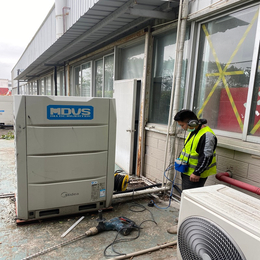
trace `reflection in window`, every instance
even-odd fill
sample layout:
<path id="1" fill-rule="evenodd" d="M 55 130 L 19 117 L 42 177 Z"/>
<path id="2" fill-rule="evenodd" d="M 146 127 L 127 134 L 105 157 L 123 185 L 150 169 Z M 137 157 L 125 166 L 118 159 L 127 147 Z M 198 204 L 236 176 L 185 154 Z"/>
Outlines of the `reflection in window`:
<path id="1" fill-rule="evenodd" d="M 248 130 L 250 135 L 260 136 L 260 53 L 259 55 L 257 67 L 257 74 L 256 74 L 254 87 L 253 94 L 252 106 L 251 109 L 249 126 Z"/>
<path id="2" fill-rule="evenodd" d="M 46 94 L 45 91 L 45 82 L 44 78 L 42 79 L 41 79 L 40 83 L 41 81 L 41 86 L 40 87 L 41 91 L 40 95 L 45 95 Z"/>
<path id="3" fill-rule="evenodd" d="M 60 81 L 61 79 L 59 71 L 57 74 L 57 96 L 60 96 L 61 94 L 61 86 Z"/>
<path id="4" fill-rule="evenodd" d="M 35 82 L 32 82 L 32 95 L 37 95 L 37 81 L 33 81 Z"/>
<path id="5" fill-rule="evenodd" d="M 113 81 L 114 63 L 114 55 L 104 56 L 105 71 L 104 80 L 104 97 L 113 97 Z"/>
<path id="6" fill-rule="evenodd" d="M 121 49 L 120 62 L 120 72 L 119 79 L 128 79 L 141 78 L 143 77 L 144 49 L 144 43 L 128 48 L 124 49 Z"/>
<path id="7" fill-rule="evenodd" d="M 210 127 L 216 129 L 235 132 L 242 133 L 244 121 L 248 88 L 249 82 L 256 29 L 258 8 L 253 7 L 215 20 L 208 23 L 202 24 L 200 33 L 198 63 L 195 89 L 194 106 L 194 110 L 200 118 L 206 118 Z"/>
<path id="8" fill-rule="evenodd" d="M 164 124 L 168 124 L 168 119 L 170 102 L 172 86 L 172 81 L 174 65 L 175 61 L 176 45 L 176 30 L 154 37 L 154 51 L 153 55 L 154 59 L 153 64 L 153 75 L 151 91 L 151 99 L 149 117 L 149 122 Z M 186 45 L 187 40 L 185 43 L 184 53 L 183 68 L 182 70 L 183 72 L 182 78 L 184 79 L 181 83 L 181 92 L 180 109 L 183 104 L 183 99 L 186 73 L 187 59 L 184 57 L 187 57 L 186 50 L 187 50 Z M 190 38 L 189 37 L 189 30 L 187 30 L 186 39 Z"/>
<path id="9" fill-rule="evenodd" d="M 46 95 L 52 95 L 52 87 L 51 76 L 49 76 L 48 78 L 47 76 L 46 85 Z"/>
<path id="10" fill-rule="evenodd" d="M 90 97 L 91 95 L 91 91 L 90 93 L 91 87 L 91 66 L 90 61 L 89 63 L 83 64 L 82 67 L 82 73 L 81 92 L 81 96 L 83 96 Z"/>
<path id="11" fill-rule="evenodd" d="M 81 75 L 80 66 L 76 67 L 74 69 L 74 83 L 75 91 L 74 95 L 76 96 L 80 96 L 80 89 L 81 79 Z"/>
<path id="12" fill-rule="evenodd" d="M 74 68 L 74 76 L 75 96 L 83 96 L 90 97 L 91 95 L 91 63 L 89 62 L 84 64 L 83 64 Z"/>
<path id="13" fill-rule="evenodd" d="M 60 86 L 60 95 L 63 96 L 65 95 L 65 91 L 64 78 L 64 71 L 60 71 L 59 74 L 60 74 L 60 78 L 59 82 Z"/>
<path id="14" fill-rule="evenodd" d="M 102 97 L 103 80 L 103 59 L 96 61 L 95 64 L 95 96 L 98 97 Z"/>

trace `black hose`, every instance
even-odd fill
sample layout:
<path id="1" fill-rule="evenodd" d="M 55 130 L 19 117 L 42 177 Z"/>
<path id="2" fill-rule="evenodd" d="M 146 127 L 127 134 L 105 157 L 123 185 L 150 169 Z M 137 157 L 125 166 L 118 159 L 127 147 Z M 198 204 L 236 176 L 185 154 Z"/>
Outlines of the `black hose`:
<path id="1" fill-rule="evenodd" d="M 174 187 L 180 195 L 182 194 L 182 190 L 176 185 L 174 185 Z"/>

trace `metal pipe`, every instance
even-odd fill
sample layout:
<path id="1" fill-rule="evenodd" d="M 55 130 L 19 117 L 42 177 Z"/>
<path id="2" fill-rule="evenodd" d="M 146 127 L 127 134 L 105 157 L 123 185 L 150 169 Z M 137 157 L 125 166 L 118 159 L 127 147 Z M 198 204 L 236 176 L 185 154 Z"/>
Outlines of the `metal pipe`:
<path id="1" fill-rule="evenodd" d="M 216 174 L 216 178 L 221 181 L 225 182 L 232 185 L 243 189 L 254 193 L 258 195 L 260 195 L 260 187 L 255 186 L 236 180 L 231 178 L 230 174 L 227 172 L 223 172 Z"/>
<path id="2" fill-rule="evenodd" d="M 180 45 L 178 51 L 178 60 L 176 66 L 177 66 L 176 79 L 176 85 L 174 90 L 173 115 L 174 115 L 178 112 L 179 108 L 179 102 L 181 97 L 180 92 L 181 84 L 182 68 L 183 58 L 184 42 L 185 44 L 186 29 L 188 14 L 188 4 L 189 0 L 184 0 L 183 3 L 182 15 L 181 19 L 180 38 Z"/>
<path id="3" fill-rule="evenodd" d="M 188 12 L 188 0 L 180 1 L 179 10 L 178 25 L 177 30 L 176 49 L 176 53 L 175 58 L 176 62 L 174 67 L 172 83 L 172 87 L 170 103 L 170 108 L 169 112 L 167 132 L 166 143 L 164 163 L 164 170 L 166 167 L 167 161 L 168 145 L 169 141 L 170 131 L 173 132 L 172 115 L 176 115 L 176 110 L 178 110 L 179 105 L 181 81 L 182 66 L 183 54 L 183 50 L 186 31 L 186 27 Z M 170 159 L 172 161 L 173 161 L 175 145 L 172 146 L 173 150 Z M 173 171 L 170 171 L 169 179 L 173 179 Z M 162 182 L 164 184 L 165 177 L 163 173 Z M 176 78 L 176 86 L 175 83 L 175 76 Z"/>
<path id="4" fill-rule="evenodd" d="M 177 243 L 177 241 L 175 241 L 167 243 L 157 246 L 142 250 L 135 252 L 120 256 L 110 259 L 112 260 L 127 259 L 136 256 L 147 253 L 158 250 L 171 246 L 176 245 Z"/>
<path id="5" fill-rule="evenodd" d="M 39 85 L 40 81 L 39 78 L 36 82 L 37 90 L 37 95 L 41 94 L 40 93 L 40 83 Z"/>
<path id="6" fill-rule="evenodd" d="M 149 57 L 148 55 L 149 51 L 149 47 L 151 43 L 151 29 L 149 26 L 147 32 L 145 35 L 144 65 L 143 68 L 143 78 L 141 82 L 141 93 L 140 110 L 139 121 L 138 138 L 137 157 L 136 170 L 136 174 L 139 178 L 141 176 L 144 166 L 144 150 L 145 142 L 144 127 L 146 123 L 145 116 L 146 118 L 146 112 L 145 107 L 147 102 L 146 98 L 148 85 L 148 79 L 147 74 L 150 78 L 150 74 Z"/>
<path id="7" fill-rule="evenodd" d="M 123 191 L 118 191 L 113 194 L 119 194 L 131 192 L 137 192 L 135 191 L 145 190 L 149 188 L 162 186 L 162 184 L 160 183 L 156 183 L 158 184 L 153 184 L 145 187 L 141 187 L 134 189 L 127 190 Z"/>
<path id="8" fill-rule="evenodd" d="M 68 10 L 70 10 L 70 7 L 66 7 L 66 6 L 62 8 L 62 12 L 63 22 L 63 34 L 66 32 L 67 28 L 67 23 L 65 19 L 65 16 L 70 14 L 68 13 L 70 12 L 65 13 L 65 9 Z"/>
<path id="9" fill-rule="evenodd" d="M 113 195 L 112 199 L 127 197 L 139 195 L 142 195 L 152 193 L 163 191 L 166 191 L 170 188 L 166 187 L 162 187 L 164 188 L 160 188 L 148 189 L 139 191 L 135 191 L 127 193 L 122 193 Z"/>

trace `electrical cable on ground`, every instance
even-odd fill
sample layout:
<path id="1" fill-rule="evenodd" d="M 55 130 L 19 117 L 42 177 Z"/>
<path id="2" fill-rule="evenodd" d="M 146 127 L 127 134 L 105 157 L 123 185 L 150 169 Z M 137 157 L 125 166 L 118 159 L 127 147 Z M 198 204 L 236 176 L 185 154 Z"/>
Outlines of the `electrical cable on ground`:
<path id="1" fill-rule="evenodd" d="M 166 172 L 170 170 L 173 166 L 174 168 L 174 164 L 170 163 L 169 165 L 164 172 L 164 175 L 166 179 L 172 183 L 171 188 L 169 199 L 169 203 L 167 207 L 160 207 L 157 205 L 152 201 L 155 207 L 159 209 L 166 209 L 170 207 L 171 203 L 172 197 L 174 186 L 176 186 L 175 184 L 175 180 L 177 175 L 177 171 L 175 171 L 175 175 L 173 180 L 171 180 L 166 176 Z"/>
<path id="2" fill-rule="evenodd" d="M 127 242 L 132 241 L 138 238 L 139 238 L 140 234 L 141 226 L 142 224 L 149 221 L 155 223 L 157 226 L 157 222 L 154 219 L 154 217 L 151 211 L 144 206 L 135 202 L 133 202 L 133 206 L 132 204 L 129 208 L 130 211 L 135 212 L 144 212 L 146 209 L 151 215 L 151 220 L 149 219 L 145 220 L 138 226 L 137 227 L 138 233 L 135 237 L 118 239 L 118 235 L 120 234 L 120 231 L 118 231 L 116 236 L 113 242 L 107 246 L 104 250 L 104 256 L 107 257 L 114 257 L 119 256 L 126 255 L 125 253 L 121 253 L 116 251 L 114 247 L 114 245 L 122 242 Z M 111 247 L 112 251 L 116 254 L 114 255 L 108 255 L 106 252 L 109 247 Z M 134 210 L 133 207 L 138 207 L 143 208 L 140 210 Z"/>

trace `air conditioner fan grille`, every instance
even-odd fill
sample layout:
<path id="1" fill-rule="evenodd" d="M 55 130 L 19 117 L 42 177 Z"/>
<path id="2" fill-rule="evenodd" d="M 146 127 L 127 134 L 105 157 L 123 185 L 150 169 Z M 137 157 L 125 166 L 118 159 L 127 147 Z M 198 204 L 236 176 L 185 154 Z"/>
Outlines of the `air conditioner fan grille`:
<path id="1" fill-rule="evenodd" d="M 190 217 L 181 223 L 178 232 L 178 244 L 181 255 L 184 260 L 246 260 L 242 252 L 238 246 L 232 238 L 220 227 L 215 223 L 207 219 L 200 217 Z"/>

